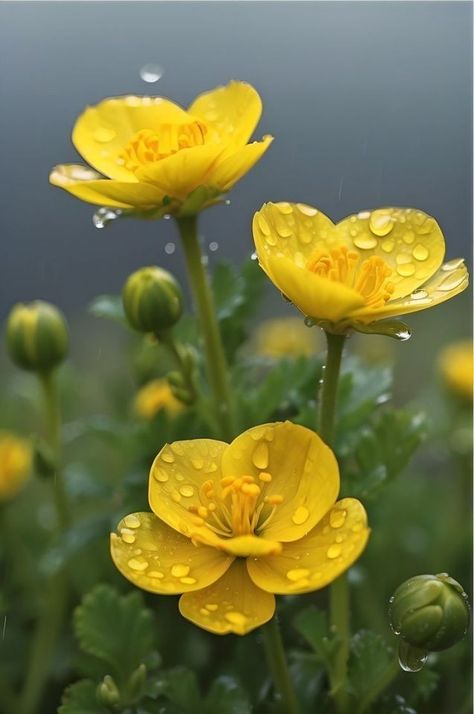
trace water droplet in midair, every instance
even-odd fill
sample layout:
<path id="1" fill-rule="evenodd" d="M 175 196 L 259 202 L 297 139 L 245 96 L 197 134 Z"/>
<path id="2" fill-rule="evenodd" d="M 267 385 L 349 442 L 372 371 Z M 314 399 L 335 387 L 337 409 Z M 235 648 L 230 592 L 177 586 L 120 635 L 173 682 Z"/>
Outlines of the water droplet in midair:
<path id="1" fill-rule="evenodd" d="M 224 201 L 224 205 L 229 206 L 231 205 L 231 200 L 229 199 L 227 199 Z"/>
<path id="2" fill-rule="evenodd" d="M 251 260 L 256 261 L 258 257 L 256 252 L 253 252 L 251 255 Z"/>
<path id="3" fill-rule="evenodd" d="M 171 215 L 169 214 L 164 214 L 163 217 L 164 220 L 169 220 L 171 219 Z"/>
<path id="4" fill-rule="evenodd" d="M 215 241 L 213 241 L 209 243 L 209 250 L 213 252 L 217 251 L 219 247 L 219 244 Z"/>
<path id="5" fill-rule="evenodd" d="M 148 83 L 153 83 L 158 81 L 163 75 L 164 71 L 162 67 L 157 64 L 151 63 L 145 65 L 140 69 L 139 73 L 142 80 Z"/>
<path id="6" fill-rule="evenodd" d="M 171 242 L 169 242 L 165 244 L 164 248 L 164 252 L 169 255 L 172 255 L 175 251 L 176 248 L 175 243 Z"/>
<path id="7" fill-rule="evenodd" d="M 114 209 L 106 207 L 100 207 L 93 215 L 92 220 L 93 224 L 97 229 L 101 229 L 105 227 L 110 223 L 122 215 L 122 210 L 118 209 Z"/>
<path id="8" fill-rule="evenodd" d="M 427 660 L 428 654 L 426 651 L 419 648 L 414 647 L 406 642 L 402 639 L 400 639 L 398 653 L 399 664 L 402 669 L 407 672 L 417 672 L 422 669 Z"/>

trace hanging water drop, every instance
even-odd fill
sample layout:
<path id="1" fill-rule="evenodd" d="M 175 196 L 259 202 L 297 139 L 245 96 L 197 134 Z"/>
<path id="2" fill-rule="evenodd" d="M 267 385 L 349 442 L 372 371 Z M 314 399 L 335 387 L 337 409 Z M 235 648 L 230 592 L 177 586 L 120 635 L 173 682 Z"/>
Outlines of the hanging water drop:
<path id="1" fill-rule="evenodd" d="M 258 258 L 256 251 L 255 253 L 254 251 L 251 255 L 251 259 L 252 261 L 256 261 Z"/>
<path id="2" fill-rule="evenodd" d="M 413 646 L 409 644 L 402 639 L 400 639 L 398 651 L 398 656 L 400 667 L 407 672 L 417 672 L 421 670 L 427 661 L 428 653 L 424 650 Z"/>
<path id="3" fill-rule="evenodd" d="M 106 207 L 100 207 L 93 215 L 92 220 L 93 224 L 97 229 L 101 229 L 105 227 L 110 223 L 122 215 L 122 210 L 118 209 L 114 209 Z"/>
<path id="4" fill-rule="evenodd" d="M 164 71 L 162 67 L 157 64 L 152 63 L 144 65 L 139 72 L 140 78 L 144 81 L 148 83 L 154 83 L 158 81 L 163 75 Z"/>

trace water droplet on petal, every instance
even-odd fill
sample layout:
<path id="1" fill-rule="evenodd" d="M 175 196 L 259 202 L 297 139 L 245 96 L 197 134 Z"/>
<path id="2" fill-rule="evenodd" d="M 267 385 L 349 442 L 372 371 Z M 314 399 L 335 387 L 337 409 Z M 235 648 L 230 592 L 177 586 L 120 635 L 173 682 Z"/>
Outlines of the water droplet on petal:
<path id="1" fill-rule="evenodd" d="M 292 214 L 293 210 L 293 208 L 290 203 L 286 202 L 281 202 L 275 205 L 277 206 L 277 207 L 280 212 L 284 215 L 288 215 Z"/>
<path id="2" fill-rule="evenodd" d="M 258 213 L 257 216 L 257 224 L 264 236 L 268 236 L 271 234 L 271 230 L 264 216 L 260 213 Z"/>
<path id="3" fill-rule="evenodd" d="M 201 457 L 197 457 L 191 460 L 191 462 L 193 467 L 198 470 L 202 469 L 204 465 L 204 459 L 201 458 Z"/>
<path id="4" fill-rule="evenodd" d="M 369 226 L 371 231 L 376 235 L 381 237 L 389 234 L 393 228 L 393 223 L 391 214 L 383 210 L 379 210 L 372 212 L 369 221 Z"/>
<path id="5" fill-rule="evenodd" d="M 389 239 L 382 241 L 381 246 L 382 250 L 387 253 L 389 253 L 393 251 L 395 244 L 393 240 Z"/>
<path id="6" fill-rule="evenodd" d="M 263 441 L 260 441 L 254 450 L 252 456 L 252 462 L 257 469 L 264 470 L 268 467 L 269 459 L 269 452 L 267 444 Z"/>
<path id="7" fill-rule="evenodd" d="M 426 651 L 412 646 L 400 638 L 398 653 L 399 664 L 402 669 L 407 672 L 416 672 L 422 669 L 427 660 L 428 654 Z"/>
<path id="8" fill-rule="evenodd" d="M 212 604 L 206 604 L 206 608 L 210 611 L 213 612 L 218 610 L 218 605 L 214 603 L 210 603 Z"/>
<path id="9" fill-rule="evenodd" d="M 402 237 L 404 242 L 409 245 L 413 243 L 415 239 L 415 235 L 413 231 L 408 231 L 404 233 Z"/>
<path id="10" fill-rule="evenodd" d="M 417 244 L 413 250 L 412 254 L 415 259 L 421 261 L 422 261 L 426 260 L 429 256 L 429 251 L 425 246 L 421 244 Z"/>
<path id="11" fill-rule="evenodd" d="M 164 248 L 164 252 L 169 255 L 172 255 L 175 251 L 176 247 L 174 242 L 169 242 L 165 244 Z"/>
<path id="12" fill-rule="evenodd" d="M 92 220 L 93 224 L 97 229 L 101 229 L 105 227 L 110 223 L 122 215 L 122 210 L 118 209 L 114 209 L 106 207 L 100 207 L 93 215 Z"/>
<path id="13" fill-rule="evenodd" d="M 358 248 L 365 250 L 374 248 L 377 244 L 377 239 L 374 237 L 363 233 L 354 238 L 353 241 L 354 245 Z"/>
<path id="14" fill-rule="evenodd" d="M 258 256 L 256 252 L 254 251 L 251 255 L 251 259 L 252 261 L 256 261 L 258 258 Z"/>
<path id="15" fill-rule="evenodd" d="M 139 560 L 135 558 L 133 558 L 128 561 L 128 566 L 133 570 L 140 572 L 142 572 L 147 569 L 149 564 L 145 561 L 143 560 Z"/>
<path id="16" fill-rule="evenodd" d="M 295 511 L 292 516 L 292 520 L 294 524 L 299 525 L 305 523 L 309 516 L 309 510 L 304 506 L 299 506 Z"/>
<path id="17" fill-rule="evenodd" d="M 159 571 L 153 570 L 154 571 L 149 571 L 147 574 L 148 577 L 159 579 L 163 579 L 164 578 L 164 574 L 163 573 Z"/>
<path id="18" fill-rule="evenodd" d="M 225 618 L 232 624 L 238 627 L 244 627 L 247 621 L 247 617 L 241 613 L 236 611 L 230 611 L 225 614 Z"/>
<path id="19" fill-rule="evenodd" d="M 332 544 L 328 549 L 326 554 L 329 559 L 334 559 L 340 556 L 341 552 L 341 547 L 338 545 Z"/>
<path id="20" fill-rule="evenodd" d="M 182 564 L 176 564 L 172 566 L 171 571 L 171 575 L 178 578 L 184 577 L 188 575 L 190 570 L 190 567 L 186 565 Z"/>
<path id="21" fill-rule="evenodd" d="M 144 81 L 148 83 L 152 83 L 156 82 L 163 76 L 164 70 L 160 65 L 151 63 L 145 65 L 141 68 L 139 72 L 140 78 Z"/>
<path id="22" fill-rule="evenodd" d="M 161 460 L 166 463 L 174 463 L 175 459 L 174 455 L 169 451 L 164 451 L 161 455 Z"/>
<path id="23" fill-rule="evenodd" d="M 301 213 L 302 213 L 306 216 L 315 216 L 318 212 L 318 210 L 312 207 L 305 204 L 300 203 L 296 203 L 297 207 Z"/>
<path id="24" fill-rule="evenodd" d="M 397 269 L 398 274 L 403 277 L 409 277 L 411 276 L 415 273 L 416 269 L 414 264 L 412 263 L 405 263 L 398 266 Z"/>
<path id="25" fill-rule="evenodd" d="M 133 514 L 130 514 L 124 518 L 124 522 L 127 528 L 130 528 L 135 529 L 139 528 L 141 524 L 139 518 Z"/>
<path id="26" fill-rule="evenodd" d="M 308 577 L 310 573 L 309 569 L 303 568 L 298 568 L 296 569 L 292 569 L 286 572 L 286 576 L 290 581 L 295 582 L 301 579 Z"/>
<path id="27" fill-rule="evenodd" d="M 192 497 L 194 494 L 194 488 L 190 485 L 182 485 L 179 490 L 182 496 L 187 497 Z"/>
<path id="28" fill-rule="evenodd" d="M 346 510 L 336 509 L 331 511 L 329 517 L 329 521 L 332 528 L 339 528 L 343 526 L 345 522 L 347 514 Z"/>
<path id="29" fill-rule="evenodd" d="M 368 219 L 370 216 L 370 212 L 368 211 L 362 211 L 357 214 L 357 218 L 361 219 L 362 220 Z"/>
<path id="30" fill-rule="evenodd" d="M 191 585 L 195 584 L 197 581 L 195 578 L 191 577 L 182 577 L 181 576 L 180 581 L 182 584 Z"/>
<path id="31" fill-rule="evenodd" d="M 411 294 L 410 298 L 414 300 L 416 300 L 423 299 L 428 297 L 428 294 L 425 290 L 421 289 L 417 289 Z"/>
<path id="32" fill-rule="evenodd" d="M 136 538 L 135 533 L 131 530 L 126 528 L 122 528 L 120 531 L 120 535 L 122 539 L 123 542 L 128 544 L 132 544 L 135 542 Z"/>
<path id="33" fill-rule="evenodd" d="M 97 127 L 93 132 L 93 137 L 97 142 L 102 143 L 107 143 L 114 139 L 116 135 L 116 131 L 114 129 L 103 127 Z"/>
<path id="34" fill-rule="evenodd" d="M 155 479 L 159 482 L 163 483 L 167 482 L 169 478 L 168 473 L 164 470 L 159 468 L 155 468 L 153 471 L 153 475 Z"/>

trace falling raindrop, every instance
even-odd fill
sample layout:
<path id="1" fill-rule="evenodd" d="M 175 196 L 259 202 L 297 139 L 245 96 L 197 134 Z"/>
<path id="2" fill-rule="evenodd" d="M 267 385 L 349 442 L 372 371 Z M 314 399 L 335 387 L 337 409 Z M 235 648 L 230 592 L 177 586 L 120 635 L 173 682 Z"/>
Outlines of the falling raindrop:
<path id="1" fill-rule="evenodd" d="M 142 80 L 148 83 L 154 83 L 158 81 L 163 75 L 164 71 L 162 67 L 157 64 L 151 63 L 145 65 L 140 69 L 139 73 Z"/>
<path id="2" fill-rule="evenodd" d="M 169 214 L 164 214 L 163 217 L 164 220 L 169 220 L 171 219 L 171 215 Z"/>
<path id="3" fill-rule="evenodd" d="M 229 199 L 227 199 L 224 201 L 224 205 L 229 206 L 231 205 L 231 200 Z"/>
<path id="4" fill-rule="evenodd" d="M 92 220 L 93 224 L 97 229 L 101 229 L 105 227 L 110 223 L 118 218 L 122 215 L 122 210 L 118 209 L 114 209 L 107 207 L 100 207 L 93 215 Z"/>
<path id="5" fill-rule="evenodd" d="M 400 639 L 398 651 L 398 656 L 400 667 L 407 672 L 417 672 L 421 670 L 427 661 L 428 654 L 429 653 L 422 649 L 414 647 L 406 642 L 402 639 Z"/>
<path id="6" fill-rule="evenodd" d="M 169 255 L 172 255 L 175 251 L 176 247 L 174 242 L 169 242 L 165 244 L 164 248 L 164 252 Z"/>
<path id="7" fill-rule="evenodd" d="M 258 257 L 256 252 L 253 252 L 251 255 L 251 260 L 256 261 Z"/>
<path id="8" fill-rule="evenodd" d="M 217 251 L 219 247 L 219 245 L 216 241 L 212 241 L 209 245 L 209 250 L 213 252 Z"/>

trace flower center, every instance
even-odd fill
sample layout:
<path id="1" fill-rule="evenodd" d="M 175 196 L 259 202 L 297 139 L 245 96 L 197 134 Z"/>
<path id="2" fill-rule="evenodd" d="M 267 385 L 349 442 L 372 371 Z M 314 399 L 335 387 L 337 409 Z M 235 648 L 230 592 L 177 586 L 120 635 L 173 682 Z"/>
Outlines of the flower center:
<path id="1" fill-rule="evenodd" d="M 161 124 L 155 129 L 143 129 L 137 132 L 119 154 L 118 161 L 130 171 L 134 172 L 144 165 L 158 161 L 171 155 L 182 149 L 204 145 L 208 127 L 202 122 L 197 120 L 186 124 Z"/>
<path id="2" fill-rule="evenodd" d="M 265 485 L 271 482 L 272 478 L 268 472 L 261 472 L 258 477 L 260 486 L 254 477 L 246 475 L 239 477 L 223 477 L 220 482 L 221 488 L 219 497 L 215 499 L 215 484 L 210 480 L 203 483 L 200 490 L 201 506 L 189 506 L 188 510 L 195 515 L 197 525 L 206 525 L 217 534 L 226 538 L 247 535 L 259 534 L 272 518 L 277 506 L 283 502 L 283 497 L 279 495 L 261 496 Z"/>
<path id="3" fill-rule="evenodd" d="M 393 271 L 381 257 L 374 256 L 364 259 L 359 263 L 359 254 L 354 251 L 350 251 L 345 245 L 326 252 L 318 251 L 310 257 L 306 264 L 306 268 L 318 275 L 332 281 L 341 283 L 357 291 L 363 298 L 366 305 L 372 307 L 381 307 L 389 300 L 394 290 L 394 284 L 388 280 Z"/>

